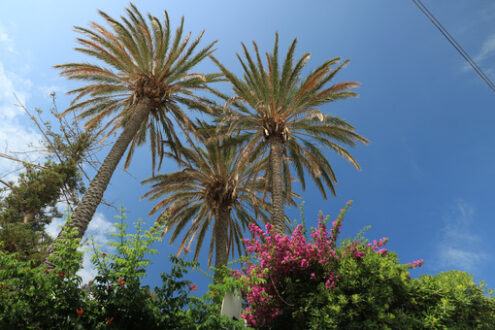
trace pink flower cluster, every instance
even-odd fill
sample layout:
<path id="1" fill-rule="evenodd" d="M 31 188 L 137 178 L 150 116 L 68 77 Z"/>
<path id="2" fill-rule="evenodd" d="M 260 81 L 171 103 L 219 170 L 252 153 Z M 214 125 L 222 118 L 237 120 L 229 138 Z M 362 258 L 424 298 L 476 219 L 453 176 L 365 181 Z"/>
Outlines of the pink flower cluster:
<path id="1" fill-rule="evenodd" d="M 307 242 L 304 234 L 302 225 L 298 225 L 290 236 L 280 235 L 275 232 L 271 224 L 266 224 L 266 232 L 253 223 L 248 226 L 254 238 L 244 240 L 247 252 L 256 255 L 258 262 L 254 263 L 247 262 L 244 266 L 243 271 L 235 271 L 234 275 L 248 283 L 242 291 L 249 306 L 244 312 L 242 316 L 251 327 L 259 327 L 269 325 L 290 303 L 284 300 L 285 278 L 297 278 L 304 282 L 316 285 L 322 282 L 327 290 L 333 290 L 340 276 L 334 272 L 340 259 L 345 256 L 350 256 L 359 262 L 369 253 L 377 253 L 384 257 L 388 254 L 384 247 L 389 239 L 384 238 L 366 245 L 360 241 L 354 241 L 343 249 L 337 249 L 336 245 L 344 215 L 352 203 L 348 202 L 337 218 L 332 224 L 332 228 L 328 231 L 326 222 L 322 214 L 320 214 L 317 228 L 313 229 L 311 235 L 311 242 Z M 420 266 L 415 264 L 414 268 Z"/>
<path id="2" fill-rule="evenodd" d="M 413 269 L 419 267 L 420 267 L 424 264 L 424 260 L 422 259 L 414 261 L 412 263 L 408 263 L 407 266 L 411 268 L 409 269 Z"/>

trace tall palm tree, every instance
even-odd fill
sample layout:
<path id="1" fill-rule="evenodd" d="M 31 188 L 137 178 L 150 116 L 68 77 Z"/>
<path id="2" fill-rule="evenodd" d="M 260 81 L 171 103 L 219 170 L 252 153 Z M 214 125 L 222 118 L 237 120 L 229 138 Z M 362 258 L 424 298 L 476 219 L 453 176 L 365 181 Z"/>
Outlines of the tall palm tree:
<path id="1" fill-rule="evenodd" d="M 83 80 L 87 84 L 68 93 L 76 95 L 71 105 L 62 115 L 76 111 L 80 118 L 89 118 L 85 125 L 86 129 L 103 125 L 102 131 L 109 135 L 122 128 L 122 132 L 114 144 L 87 190 L 72 217 L 71 227 L 78 227 L 78 238 L 83 236 L 101 200 L 113 173 L 125 152 L 129 148 L 125 166 L 128 167 L 136 146 L 145 143 L 147 135 L 150 141 L 153 169 L 157 165 L 155 160 L 159 159 L 158 169 L 164 154 L 162 141 L 166 139 L 174 152 L 180 143 L 175 131 L 174 122 L 181 128 L 193 128 L 182 106 L 201 111 L 208 111 L 208 101 L 193 94 L 194 90 L 206 88 L 206 84 L 217 79 L 218 75 L 204 75 L 189 72 L 195 65 L 212 53 L 214 42 L 196 52 L 195 50 L 202 36 L 203 32 L 190 44 L 190 33 L 183 38 L 183 18 L 174 35 L 171 31 L 167 11 L 162 20 L 150 15 L 145 19 L 132 3 L 126 11 L 127 15 L 118 21 L 100 11 L 111 30 L 93 22 L 90 29 L 79 27 L 74 28 L 84 36 L 77 39 L 81 46 L 75 49 L 100 61 L 101 65 L 86 63 L 70 63 L 56 66 L 67 79 Z"/>
<path id="2" fill-rule="evenodd" d="M 264 188 L 263 178 L 258 177 L 258 173 L 266 167 L 266 162 L 260 161 L 259 157 L 251 162 L 241 162 L 239 148 L 227 142 L 216 141 L 206 144 L 204 148 L 196 146 L 189 139 L 191 148 L 184 148 L 182 152 L 182 160 L 178 160 L 182 170 L 173 173 L 156 176 L 143 181 L 147 183 L 153 183 L 152 189 L 142 197 L 160 201 L 150 210 L 150 215 L 159 212 L 158 221 L 165 221 L 166 225 L 164 234 L 173 229 L 170 241 L 171 245 L 187 225 L 189 227 L 183 237 L 177 253 L 180 254 L 184 248 L 189 249 L 193 241 L 197 237 L 194 260 L 197 260 L 201 248 L 208 229 L 213 227 L 209 250 L 208 268 L 211 264 L 214 248 L 215 250 L 215 267 L 219 267 L 227 264 L 229 254 L 234 255 L 235 246 L 240 254 L 243 250 L 242 237 L 248 223 L 256 223 L 259 218 L 264 222 L 268 222 L 268 215 L 263 211 L 269 209 L 269 204 L 260 196 Z M 204 142 L 205 138 L 199 138 Z"/>
<path id="3" fill-rule="evenodd" d="M 278 34 L 276 34 L 273 52 L 266 55 L 267 62 L 264 66 L 257 44 L 253 42 L 255 55 L 251 55 L 246 46 L 242 43 L 244 58 L 237 54 L 244 71 L 241 79 L 226 68 L 214 57 L 210 56 L 233 86 L 234 97 L 230 99 L 226 106 L 226 113 L 219 127 L 226 122 L 230 125 L 229 133 L 236 130 L 241 131 L 249 142 L 244 149 L 245 155 L 269 152 L 269 173 L 272 195 L 272 204 L 271 215 L 274 228 L 280 233 L 284 233 L 284 181 L 288 193 L 290 192 L 291 179 L 289 161 L 295 169 L 303 189 L 305 189 L 304 168 L 309 171 L 324 197 L 326 198 L 325 186 L 335 195 L 334 185 L 337 180 L 330 164 L 321 151 L 321 147 L 330 148 L 359 169 L 359 165 L 347 150 L 338 144 L 354 146 L 356 142 L 367 143 L 367 139 L 356 133 L 353 127 L 342 119 L 323 114 L 320 107 L 327 103 L 356 96 L 351 90 L 359 85 L 355 82 L 343 82 L 328 87 L 327 83 L 348 63 L 348 60 L 339 65 L 340 58 L 334 58 L 323 63 L 303 79 L 301 73 L 311 54 L 305 54 L 294 64 L 293 58 L 296 45 L 296 38 L 291 45 L 280 68 L 278 54 Z M 230 105 L 236 106 L 236 111 L 232 111 Z"/>

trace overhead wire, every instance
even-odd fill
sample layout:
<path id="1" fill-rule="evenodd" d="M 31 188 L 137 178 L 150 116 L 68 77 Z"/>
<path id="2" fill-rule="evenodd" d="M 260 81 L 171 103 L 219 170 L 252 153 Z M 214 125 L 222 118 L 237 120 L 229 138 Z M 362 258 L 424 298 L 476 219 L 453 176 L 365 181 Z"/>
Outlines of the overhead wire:
<path id="1" fill-rule="evenodd" d="M 434 25 L 442 34 L 449 42 L 461 55 L 470 65 L 481 78 L 488 86 L 493 91 L 495 92 L 495 85 L 490 79 L 470 56 L 464 49 L 430 11 L 422 2 L 421 0 L 412 0 L 413 2 L 420 10 Z"/>

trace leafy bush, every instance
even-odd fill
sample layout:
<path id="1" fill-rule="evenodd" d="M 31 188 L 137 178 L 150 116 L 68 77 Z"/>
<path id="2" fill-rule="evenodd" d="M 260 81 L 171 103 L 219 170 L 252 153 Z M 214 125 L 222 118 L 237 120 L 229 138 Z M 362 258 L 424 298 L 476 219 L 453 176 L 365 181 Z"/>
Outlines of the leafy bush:
<path id="1" fill-rule="evenodd" d="M 123 213 L 114 242 L 115 254 L 104 254 L 97 246 L 92 260 L 98 273 L 94 280 L 81 288 L 81 279 L 78 275 L 82 253 L 75 250 L 80 243 L 73 232 L 65 233 L 66 239 L 58 243 L 53 261 L 57 266 L 52 272 L 0 251 L 0 329 L 223 329 L 240 329 L 244 323 L 220 316 L 220 301 L 226 292 L 241 292 L 246 306 L 243 316 L 250 326 L 260 329 L 289 329 L 376 328 L 411 329 L 470 328 L 489 329 L 495 328 L 495 299 L 483 283 L 477 284 L 470 275 L 456 270 L 432 276 L 428 275 L 415 279 L 409 277 L 409 271 L 422 265 L 422 259 L 402 266 L 396 254 L 385 249 L 387 239 L 369 242 L 360 234 L 354 239 L 336 243 L 348 204 L 327 231 L 327 220 L 320 216 L 318 228 L 311 229 L 309 242 L 303 225 L 297 226 L 291 236 L 279 236 L 268 224 L 265 232 L 256 226 L 250 226 L 254 238 L 246 241 L 247 250 L 254 256 L 242 258 L 246 267 L 224 278 L 223 283 L 211 284 L 210 289 L 204 297 L 196 297 L 190 294 L 197 286 L 185 279 L 188 269 L 198 267 L 197 263 L 170 256 L 172 267 L 170 273 L 161 273 L 162 285 L 151 289 L 142 285 L 141 280 L 146 275 L 147 255 L 154 253 L 153 244 L 161 240 L 159 226 L 144 231 L 142 221 L 136 222 L 136 234 L 127 234 Z"/>
<path id="2" fill-rule="evenodd" d="M 141 220 L 136 224 L 137 234 L 127 234 L 123 220 L 126 214 L 121 214 L 121 224 L 116 224 L 121 232 L 113 235 L 118 239 L 112 243 L 116 249 L 116 254 L 102 254 L 96 246 L 93 260 L 99 275 L 87 285 L 81 287 L 81 278 L 75 273 L 79 270 L 82 253 L 76 251 L 80 239 L 74 239 L 75 232 L 65 233 L 66 238 L 57 245 L 53 262 L 57 265 L 55 269 L 50 271 L 42 267 L 33 267 L 31 262 L 24 262 L 13 256 L 0 252 L 0 329 L 7 329 L 208 329 L 241 326 L 243 322 L 236 322 L 220 316 L 220 306 L 213 303 L 211 295 L 196 297 L 189 294 L 197 287 L 184 278 L 189 268 L 199 266 L 194 262 L 190 262 L 171 256 L 172 268 L 170 273 L 161 273 L 162 286 L 151 289 L 141 285 L 141 278 L 146 275 L 145 268 L 150 262 L 144 258 L 149 254 L 157 252 L 152 248 L 153 243 L 160 240 L 160 228 L 154 227 L 149 230 L 143 230 Z"/>
<path id="3" fill-rule="evenodd" d="M 247 251 L 255 256 L 254 261 L 245 261 L 243 270 L 234 272 L 236 280 L 229 281 L 243 294 L 247 306 L 243 315 L 250 326 L 261 329 L 325 329 L 340 328 L 344 329 L 395 328 L 412 329 L 453 327 L 458 328 L 495 328 L 495 300 L 486 295 L 484 285 L 477 285 L 471 277 L 465 273 L 453 271 L 432 276 L 424 276 L 419 279 L 410 279 L 409 270 L 421 266 L 424 262 L 420 260 L 404 265 L 399 264 L 397 255 L 384 249 L 388 239 L 369 242 L 360 233 L 354 240 L 344 240 L 340 246 L 336 244 L 344 215 L 351 203 L 347 204 L 328 231 L 325 219 L 320 215 L 318 227 L 311 230 L 311 241 L 307 242 L 303 225 L 297 226 L 291 236 L 277 235 L 269 223 L 264 231 L 255 225 L 249 226 L 254 238 L 246 241 Z"/>

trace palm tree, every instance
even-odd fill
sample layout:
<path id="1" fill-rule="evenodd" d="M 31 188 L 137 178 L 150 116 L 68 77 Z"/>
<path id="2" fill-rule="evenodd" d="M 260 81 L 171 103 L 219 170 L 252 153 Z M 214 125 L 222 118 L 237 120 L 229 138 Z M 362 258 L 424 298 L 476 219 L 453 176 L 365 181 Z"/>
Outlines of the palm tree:
<path id="1" fill-rule="evenodd" d="M 239 78 L 227 69 L 214 57 L 210 56 L 233 86 L 234 97 L 229 100 L 225 108 L 225 115 L 218 128 L 223 128 L 222 124 L 229 123 L 229 134 L 236 130 L 242 133 L 249 142 L 243 151 L 246 155 L 268 152 L 270 182 L 272 193 L 272 203 L 271 216 L 274 227 L 279 233 L 284 233 L 284 181 L 288 194 L 290 191 L 291 179 L 289 161 L 295 169 L 304 191 L 305 187 L 304 168 L 309 171 L 324 197 L 326 198 L 325 185 L 334 194 L 337 180 L 330 164 L 321 151 L 321 147 L 330 148 L 359 169 L 359 165 L 346 149 L 339 144 L 354 146 L 356 142 L 367 143 L 368 140 L 356 133 L 353 127 L 343 120 L 321 112 L 320 107 L 327 103 L 356 96 L 351 90 L 360 84 L 353 82 L 344 82 L 327 87 L 327 83 L 348 63 L 348 60 L 335 67 L 341 58 L 334 58 L 323 63 L 302 80 L 301 73 L 311 54 L 305 54 L 294 64 L 293 57 L 297 39 L 292 42 L 281 68 L 279 65 L 278 52 L 278 35 L 277 33 L 272 54 L 266 54 L 267 62 L 265 69 L 257 45 L 254 41 L 254 56 L 243 43 L 244 58 L 237 54 L 244 71 L 243 77 Z M 237 106 L 234 112 L 229 105 Z"/>
<path id="2" fill-rule="evenodd" d="M 127 16 L 118 21 L 99 11 L 112 31 L 93 22 L 90 29 L 79 27 L 74 28 L 84 36 L 77 39 L 81 46 L 75 49 L 100 61 L 102 65 L 86 63 L 70 63 L 56 66 L 67 79 L 84 80 L 87 84 L 68 93 L 76 95 L 71 105 L 62 115 L 77 111 L 80 118 L 89 118 L 85 125 L 86 129 L 103 125 L 101 132 L 106 132 L 108 136 L 118 130 L 123 129 L 88 188 L 72 217 L 70 226 L 78 229 L 78 238 L 83 236 L 101 200 L 113 173 L 130 144 L 129 150 L 125 163 L 125 167 L 129 166 L 135 147 L 144 143 L 148 135 L 150 142 L 153 167 L 160 167 L 164 152 L 162 141 L 166 140 L 175 153 L 180 142 L 175 132 L 174 121 L 181 128 L 193 129 L 191 123 L 181 106 L 202 111 L 209 111 L 207 100 L 192 94 L 196 90 L 206 88 L 206 83 L 217 80 L 218 74 L 206 75 L 190 73 L 191 69 L 202 60 L 213 52 L 214 42 L 199 51 L 194 52 L 204 32 L 189 44 L 190 33 L 182 39 L 184 18 L 174 35 L 171 31 L 167 11 L 162 22 L 151 14 L 146 21 L 133 4 L 126 10 Z"/>
<path id="3" fill-rule="evenodd" d="M 169 244 L 172 244 L 185 227 L 189 227 L 182 240 L 177 253 L 178 256 L 185 248 L 189 249 L 193 241 L 197 237 L 194 259 L 196 262 L 208 229 L 213 226 L 209 250 L 208 268 L 211 264 L 214 248 L 215 250 L 215 267 L 217 268 L 227 264 L 229 254 L 234 255 L 235 246 L 239 254 L 243 252 L 242 233 L 249 223 L 256 223 L 258 218 L 264 222 L 268 222 L 268 215 L 263 211 L 269 209 L 269 204 L 260 196 L 264 188 L 263 179 L 256 175 L 265 169 L 267 163 L 255 158 L 252 162 L 241 162 L 239 148 L 227 141 L 221 142 L 217 140 L 206 144 L 204 148 L 198 147 L 190 140 L 191 148 L 184 148 L 181 154 L 183 160 L 176 160 L 183 169 L 174 173 L 159 175 L 143 181 L 153 184 L 152 189 L 142 197 L 160 201 L 150 211 L 151 216 L 159 211 L 158 222 L 165 221 L 166 225 L 164 234 L 173 229 Z M 205 141 L 203 137 L 199 140 Z"/>

